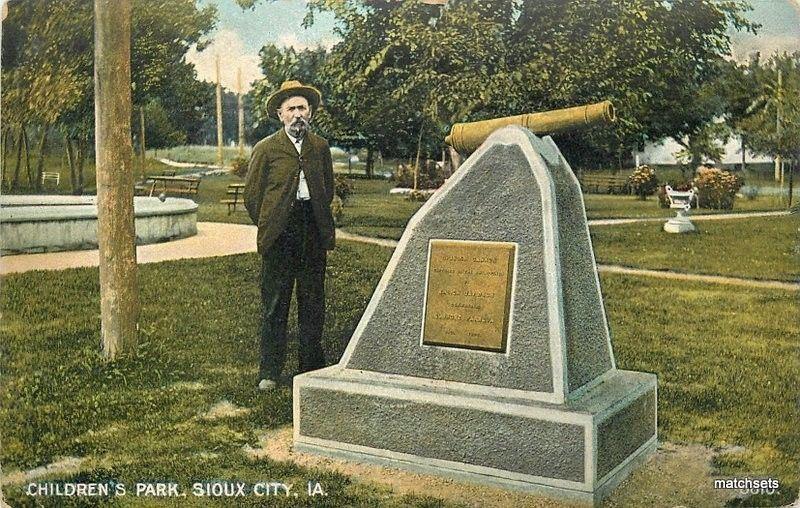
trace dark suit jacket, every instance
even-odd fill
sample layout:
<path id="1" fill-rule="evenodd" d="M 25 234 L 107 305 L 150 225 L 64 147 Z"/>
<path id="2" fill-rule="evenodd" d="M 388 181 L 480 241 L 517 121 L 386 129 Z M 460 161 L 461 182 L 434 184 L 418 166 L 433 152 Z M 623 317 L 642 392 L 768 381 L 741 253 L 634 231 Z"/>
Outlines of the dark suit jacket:
<path id="1" fill-rule="evenodd" d="M 311 197 L 313 213 L 320 235 L 320 246 L 327 250 L 333 249 L 335 241 L 335 227 L 330 208 L 334 193 L 333 169 L 330 149 L 326 139 L 309 132 L 305 136 L 300 155 L 282 127 L 280 130 L 257 143 L 253 149 L 246 178 L 244 194 L 245 206 L 253 223 L 258 226 L 257 241 L 258 252 L 264 255 L 285 227 L 291 207 L 296 198 L 301 168 L 304 173 Z"/>

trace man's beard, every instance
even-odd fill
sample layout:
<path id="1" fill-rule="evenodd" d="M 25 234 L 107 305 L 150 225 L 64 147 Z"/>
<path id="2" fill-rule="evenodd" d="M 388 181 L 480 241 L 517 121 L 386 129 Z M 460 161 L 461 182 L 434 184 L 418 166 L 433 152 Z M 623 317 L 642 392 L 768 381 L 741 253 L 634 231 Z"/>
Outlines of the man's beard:
<path id="1" fill-rule="evenodd" d="M 291 125 L 288 128 L 289 133 L 296 138 L 303 138 L 309 127 L 309 122 L 307 119 L 300 117 L 293 121 Z"/>

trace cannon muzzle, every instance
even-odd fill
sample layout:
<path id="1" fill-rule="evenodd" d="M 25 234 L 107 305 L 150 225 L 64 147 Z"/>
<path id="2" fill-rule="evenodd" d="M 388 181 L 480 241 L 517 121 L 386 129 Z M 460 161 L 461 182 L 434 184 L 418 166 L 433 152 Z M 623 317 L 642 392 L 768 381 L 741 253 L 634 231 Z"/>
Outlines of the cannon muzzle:
<path id="1" fill-rule="evenodd" d="M 508 125 L 521 125 L 536 134 L 550 134 L 574 130 L 600 123 L 610 123 L 616 120 L 613 104 L 609 101 L 604 101 L 599 103 L 557 110 L 519 115 L 474 122 L 453 124 L 449 135 L 445 138 L 445 142 L 461 153 L 470 153 L 479 147 L 493 131 Z"/>

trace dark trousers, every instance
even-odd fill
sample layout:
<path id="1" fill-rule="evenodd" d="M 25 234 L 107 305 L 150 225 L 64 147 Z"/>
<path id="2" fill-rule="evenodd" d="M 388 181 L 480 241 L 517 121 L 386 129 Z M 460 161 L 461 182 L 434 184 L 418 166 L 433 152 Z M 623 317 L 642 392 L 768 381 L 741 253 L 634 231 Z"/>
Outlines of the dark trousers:
<path id="1" fill-rule="evenodd" d="M 287 323 L 292 292 L 296 280 L 297 290 L 299 341 L 299 371 L 304 372 L 324 367 L 324 358 L 321 343 L 325 311 L 324 282 L 326 263 L 326 251 L 320 246 L 319 237 L 310 201 L 296 201 L 292 207 L 286 227 L 262 259 L 261 289 L 263 308 L 261 339 L 260 379 L 277 380 L 284 366 L 287 342 Z"/>

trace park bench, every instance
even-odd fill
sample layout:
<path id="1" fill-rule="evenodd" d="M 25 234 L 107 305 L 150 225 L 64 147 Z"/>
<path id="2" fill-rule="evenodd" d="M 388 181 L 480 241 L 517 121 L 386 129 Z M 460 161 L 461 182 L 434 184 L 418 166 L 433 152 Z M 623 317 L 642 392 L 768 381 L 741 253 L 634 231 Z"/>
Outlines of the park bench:
<path id="1" fill-rule="evenodd" d="M 197 195 L 199 188 L 201 178 L 197 176 L 188 176 L 184 177 L 174 176 L 150 176 L 147 182 L 150 186 L 149 196 L 153 196 L 163 192 L 165 195 L 174 194 L 185 196 Z"/>
<path id="2" fill-rule="evenodd" d="M 600 175 L 584 174 L 580 181 L 583 192 L 604 193 L 613 194 L 628 192 L 628 176 Z"/>
<path id="3" fill-rule="evenodd" d="M 237 183 L 227 185 L 226 194 L 232 197 L 219 201 L 223 204 L 226 204 L 228 208 L 228 215 L 236 211 L 237 204 L 244 206 L 244 184 Z"/>
<path id="4" fill-rule="evenodd" d="M 151 177 L 146 177 L 146 178 L 134 184 L 134 194 L 137 196 L 144 196 L 148 195 L 152 196 L 154 191 L 153 186 L 154 182 Z M 163 169 L 159 176 L 167 176 L 172 177 L 176 176 L 176 169 Z"/>
<path id="5" fill-rule="evenodd" d="M 54 187 L 58 187 L 60 180 L 60 173 L 56 172 L 42 172 L 41 179 L 41 183 L 43 187 L 46 187 L 48 183 L 54 184 Z"/>

